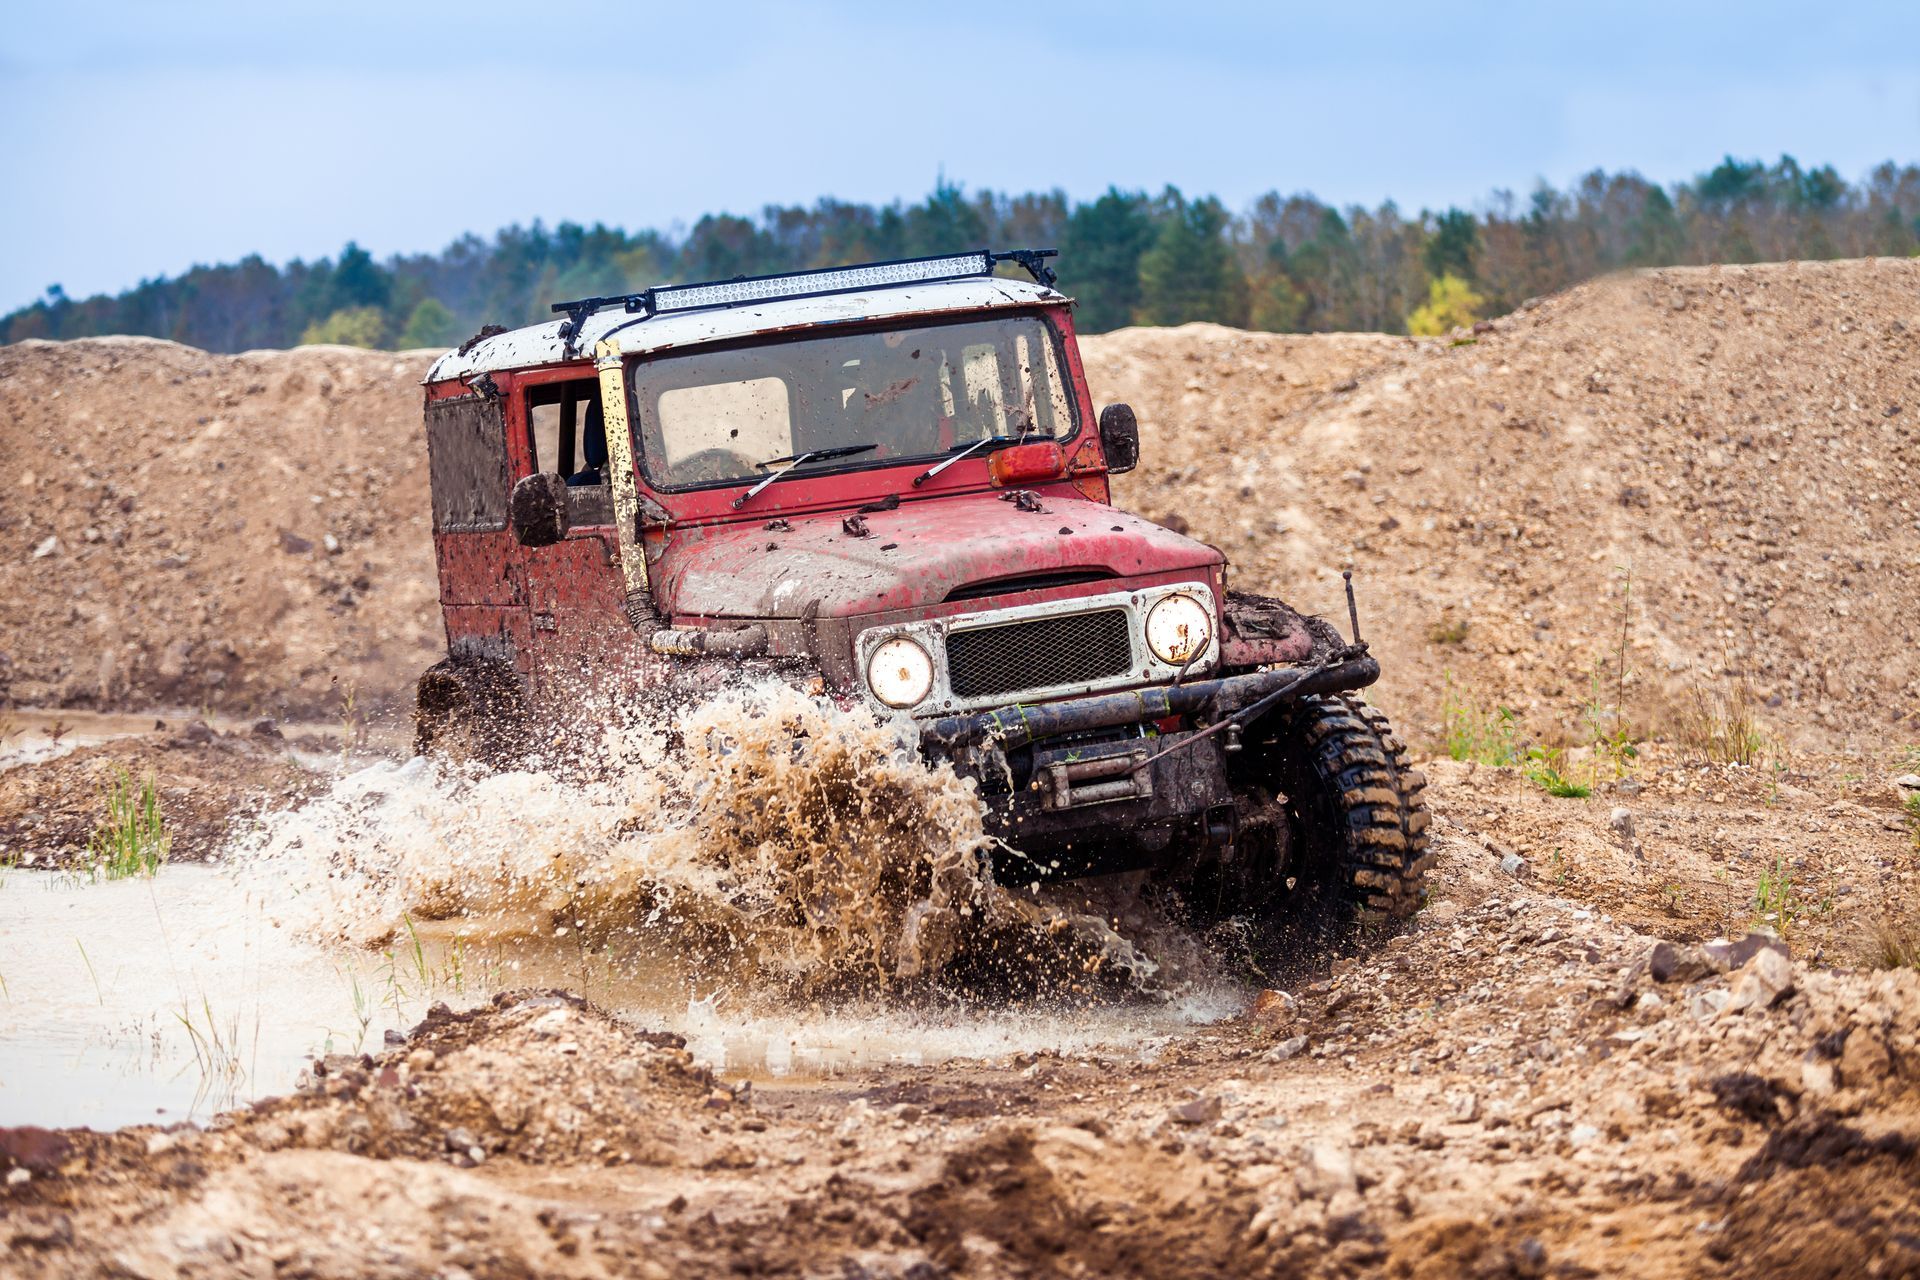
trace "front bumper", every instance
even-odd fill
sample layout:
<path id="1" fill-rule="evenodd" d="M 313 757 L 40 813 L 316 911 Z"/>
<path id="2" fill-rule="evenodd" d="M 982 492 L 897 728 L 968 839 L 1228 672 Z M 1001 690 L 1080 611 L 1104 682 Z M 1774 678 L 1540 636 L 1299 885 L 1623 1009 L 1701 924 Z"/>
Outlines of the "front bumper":
<path id="1" fill-rule="evenodd" d="M 1378 661 L 1369 656 L 1359 656 L 1318 668 L 1283 667 L 1259 672 L 1028 706 L 1018 704 L 991 712 L 940 718 L 921 727 L 922 746 L 934 753 L 955 755 L 989 743 L 1006 750 L 1066 734 L 1134 724 L 1149 724 L 1178 716 L 1217 721 L 1298 680 L 1290 698 L 1362 688 L 1374 684 L 1380 676 Z"/>
<path id="2" fill-rule="evenodd" d="M 977 779 L 987 804 L 987 828 L 1029 857 L 1071 849 L 1073 855 L 1021 866 L 1045 865 L 1055 875 L 1117 869 L 1150 861 L 1183 833 L 1209 846 L 1233 843 L 1239 811 L 1226 766 L 1238 742 L 1220 733 L 1183 748 L 1178 745 L 1200 730 L 1284 688 L 1288 694 L 1273 710 L 1301 697 L 1367 687 L 1380 677 L 1378 662 L 1361 652 L 1323 667 L 1282 669 L 945 718 L 922 725 L 922 751 Z"/>

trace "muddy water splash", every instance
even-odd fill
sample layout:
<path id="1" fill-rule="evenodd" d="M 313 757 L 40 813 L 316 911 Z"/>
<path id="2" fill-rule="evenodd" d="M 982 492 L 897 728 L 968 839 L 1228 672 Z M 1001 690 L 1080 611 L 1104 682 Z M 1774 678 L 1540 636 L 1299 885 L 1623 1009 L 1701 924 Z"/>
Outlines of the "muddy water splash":
<path id="1" fill-rule="evenodd" d="M 1075 891 L 1050 897 L 994 884 L 980 802 L 970 781 L 919 759 L 908 725 L 883 723 L 779 684 L 726 691 L 674 719 L 636 719 L 609 729 L 585 755 L 564 765 L 494 773 L 457 770 L 420 760 L 372 768 L 339 781 L 327 797 L 270 820 L 248 857 L 284 885 L 290 921 L 309 934 L 377 946 L 405 931 L 468 944 L 512 948 L 516 964 L 546 967 L 568 960 L 617 976 L 622 968 L 690 984 L 793 999 L 987 986 L 1050 994 L 1147 989 L 1160 979 L 1163 964 Z"/>
<path id="2" fill-rule="evenodd" d="M 0 959 L 0 1123 L 113 1125 L 192 1118 L 291 1088 L 309 1054 L 361 1051 L 419 1020 L 434 1000 L 470 1005 L 508 987 L 565 986 L 652 1028 L 681 1032 L 698 1056 L 732 1075 L 800 1075 L 1036 1051 L 1147 1056 L 1185 1028 L 1235 1013 L 1246 997 L 1231 984 L 1207 979 L 1196 942 L 1123 885 L 1006 889 L 991 881 L 978 798 L 966 780 L 921 762 L 910 733 L 777 686 L 731 691 L 673 718 L 635 717 L 565 764 L 494 773 L 453 769 L 423 760 L 380 763 L 337 779 L 322 797 L 269 818 L 218 867 L 165 866 L 155 879 L 92 885 L 62 874 L 14 872 L 0 884 L 0 937 L 34 942 Z"/>

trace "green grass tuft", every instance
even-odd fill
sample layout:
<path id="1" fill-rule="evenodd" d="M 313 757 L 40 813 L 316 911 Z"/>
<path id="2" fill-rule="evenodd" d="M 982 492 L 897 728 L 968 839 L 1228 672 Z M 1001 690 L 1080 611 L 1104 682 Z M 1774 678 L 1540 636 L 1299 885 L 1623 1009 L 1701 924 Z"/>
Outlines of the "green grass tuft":
<path id="1" fill-rule="evenodd" d="M 1443 690 L 1442 713 L 1447 754 L 1454 760 L 1497 766 L 1512 765 L 1521 758 L 1518 717 L 1513 709 L 1501 706 L 1483 707 L 1457 693 L 1449 676 Z"/>
<path id="2" fill-rule="evenodd" d="M 1564 754 L 1561 749 L 1535 745 L 1525 753 L 1528 764 L 1524 772 L 1526 777 L 1551 795 L 1560 798 L 1584 799 L 1592 795 L 1592 786 L 1566 776 Z"/>
<path id="3" fill-rule="evenodd" d="M 117 768 L 106 793 L 107 814 L 90 837 L 86 867 L 93 878 L 120 879 L 140 875 L 152 876 L 167 859 L 172 841 L 159 806 L 157 789 L 151 775 L 137 785 L 125 770 Z"/>

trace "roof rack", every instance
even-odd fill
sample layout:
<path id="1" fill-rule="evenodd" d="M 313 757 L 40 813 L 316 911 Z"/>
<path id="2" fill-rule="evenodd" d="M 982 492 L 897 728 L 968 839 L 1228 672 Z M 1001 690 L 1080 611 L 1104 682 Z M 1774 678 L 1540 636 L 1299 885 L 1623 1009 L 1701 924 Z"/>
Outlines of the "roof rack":
<path id="1" fill-rule="evenodd" d="M 1012 262 L 1027 271 L 1037 283 L 1052 287 L 1058 278 L 1044 260 L 1059 256 L 1056 249 L 1016 249 L 998 253 L 985 250 L 750 277 L 744 276 L 725 281 L 655 286 L 639 293 L 585 298 L 551 304 L 553 312 L 568 315 L 559 332 L 570 354 L 584 321 L 597 312 L 617 307 L 643 320 L 660 314 L 736 306 L 767 301 L 815 297 L 946 280 L 991 276 L 999 262 Z"/>

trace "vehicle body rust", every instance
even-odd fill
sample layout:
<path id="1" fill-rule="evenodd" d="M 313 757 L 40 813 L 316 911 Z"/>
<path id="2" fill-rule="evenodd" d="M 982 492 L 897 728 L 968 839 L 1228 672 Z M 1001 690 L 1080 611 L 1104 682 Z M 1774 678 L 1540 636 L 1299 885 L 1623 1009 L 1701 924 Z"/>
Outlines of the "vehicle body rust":
<path id="1" fill-rule="evenodd" d="M 1148 865 L 1207 875 L 1245 906 L 1249 875 L 1278 881 L 1301 861 L 1314 823 L 1343 823 L 1342 811 L 1311 812 L 1307 790 L 1333 765 L 1300 753 L 1352 749 L 1399 770 L 1398 743 L 1355 702 L 1328 703 L 1378 677 L 1364 644 L 1275 600 L 1229 590 L 1221 551 L 1112 506 L 1108 477 L 1136 461 L 1139 436 L 1124 405 L 1096 414 L 1075 339 L 1071 304 L 1042 268 L 1031 285 L 994 276 L 995 255 L 975 277 L 874 284 L 873 276 L 931 271 L 919 262 L 661 291 L 558 305 L 568 320 L 479 338 L 436 363 L 425 384 L 436 555 L 449 654 L 420 683 L 421 747 L 448 747 L 463 719 L 496 744 L 522 726 L 564 725 L 588 700 L 694 693 L 745 673 L 795 681 L 912 724 L 925 754 L 977 779 L 992 829 L 1061 875 Z M 1345 892 L 1361 906 L 1403 915 L 1426 867 L 1417 775 L 1395 773 L 1398 861 L 1343 846 Z M 627 447 L 605 424 L 627 423 Z M 693 290 L 677 312 L 671 290 Z"/>

